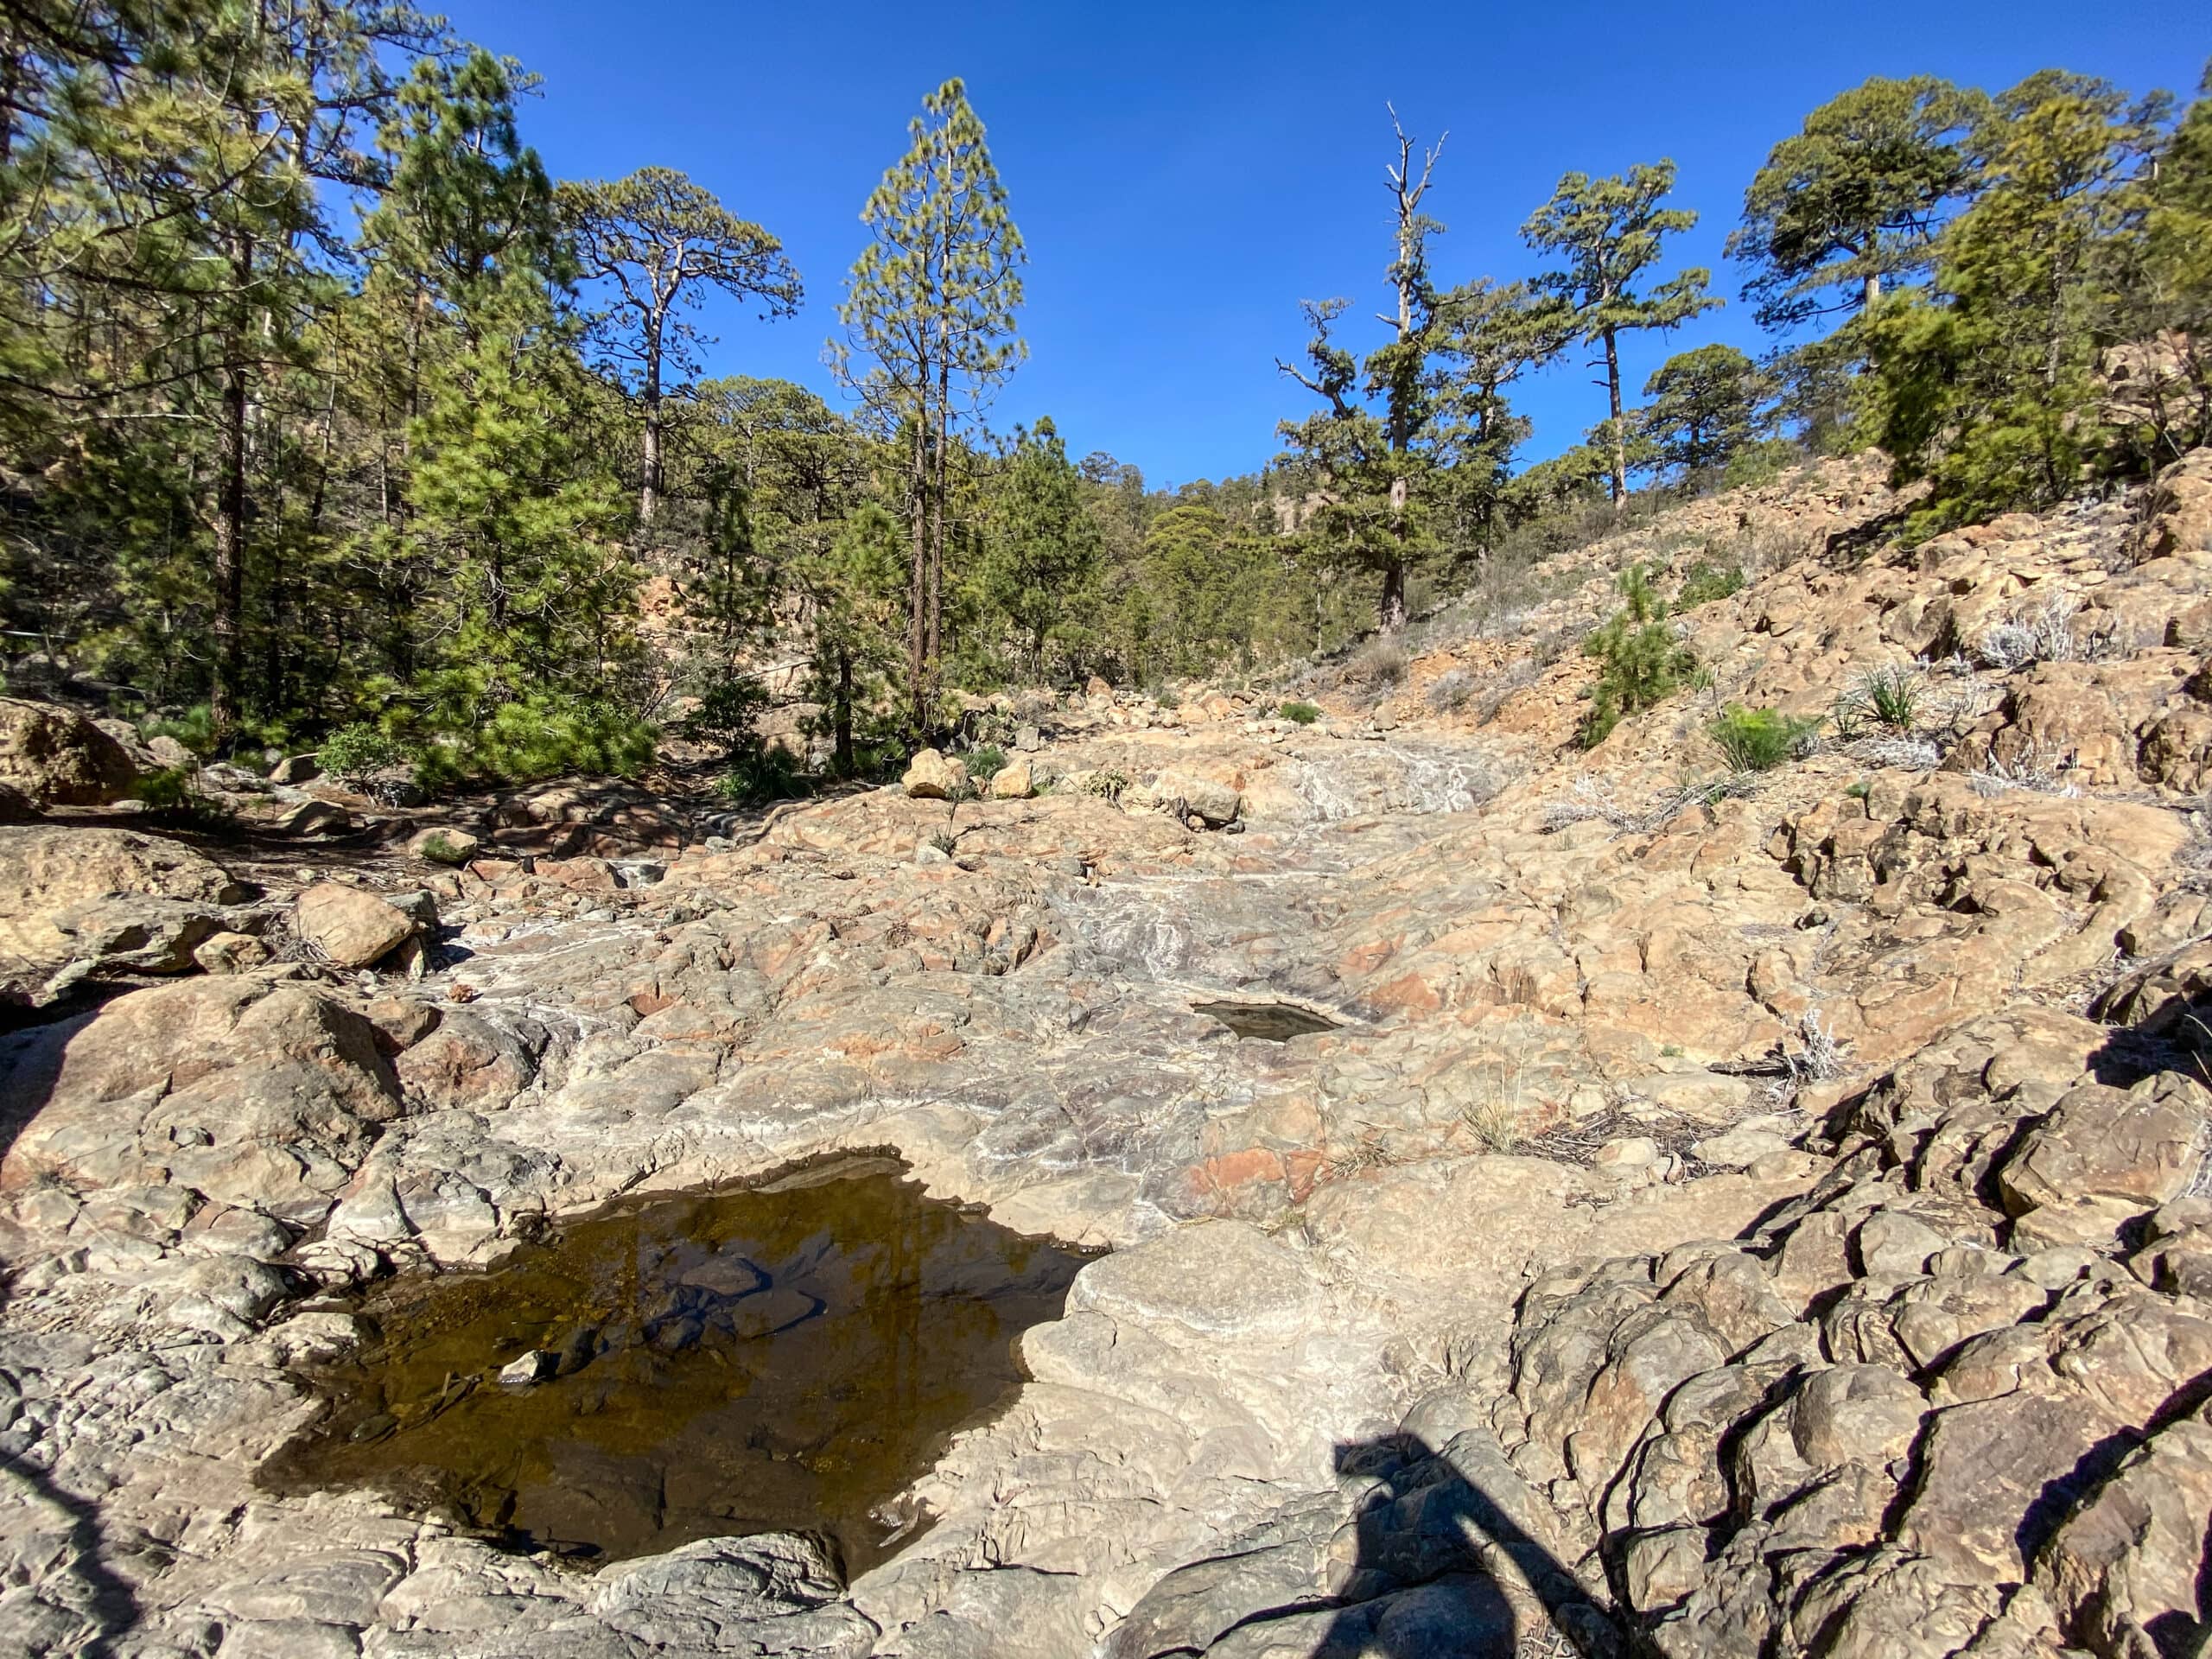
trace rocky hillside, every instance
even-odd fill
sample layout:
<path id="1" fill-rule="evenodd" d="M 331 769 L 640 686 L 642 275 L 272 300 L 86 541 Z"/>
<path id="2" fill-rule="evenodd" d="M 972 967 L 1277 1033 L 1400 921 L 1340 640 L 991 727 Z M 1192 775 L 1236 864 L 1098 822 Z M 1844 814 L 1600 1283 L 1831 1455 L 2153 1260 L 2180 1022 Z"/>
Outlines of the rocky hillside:
<path id="1" fill-rule="evenodd" d="M 7 708 L 0 756 L 20 824 L 0 830 L 0 945 L 22 1024 L 6 1043 L 8 1300 L 0 1323 L 0 1652 L 134 1655 L 1094 1656 L 1610 1654 L 2179 1657 L 2212 1633 L 2212 838 L 2199 806 L 2212 774 L 2212 455 L 2195 454 L 2139 495 L 1897 545 L 1874 477 L 1843 466 L 1684 506 L 1424 623 L 1405 653 L 1369 652 L 1309 681 L 1318 719 L 1220 691 L 1171 708 L 1107 694 L 980 711 L 1020 764 L 978 798 L 942 756 L 893 786 L 734 820 L 642 791 L 576 787 L 410 809 L 304 778 L 216 777 L 229 823 L 180 832 L 111 804 L 143 759 L 41 704 Z M 393 1268 L 467 1267 L 620 1193 L 704 1188 L 840 1149 L 881 1149 L 1012 1227 L 1109 1247 L 1020 1350 L 1029 1382 L 906 1495 L 935 1520 L 901 1554 L 850 1582 L 804 1536 L 715 1541 L 592 1572 L 508 1549 L 367 1493 L 274 1496 L 254 1471 L 318 1410 L 293 1368 L 365 1339 L 345 1293 Z M 1586 753 L 1574 739 L 1598 667 L 1579 647 L 1643 565 L 1700 671 Z M 1729 707 L 1821 718 L 1770 770 L 1736 771 L 1713 736 Z M 1331 1027 L 1280 1043 L 1238 1039 L 1198 1004 L 1290 1005 Z"/>

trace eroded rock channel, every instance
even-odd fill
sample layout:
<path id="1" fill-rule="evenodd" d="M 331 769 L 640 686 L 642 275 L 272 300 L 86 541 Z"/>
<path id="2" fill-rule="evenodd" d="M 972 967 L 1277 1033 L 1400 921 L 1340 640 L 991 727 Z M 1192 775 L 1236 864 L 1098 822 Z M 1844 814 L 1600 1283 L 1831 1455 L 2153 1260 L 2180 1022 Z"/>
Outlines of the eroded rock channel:
<path id="1" fill-rule="evenodd" d="M 1904 549 L 1834 538 L 1896 505 L 1848 465 L 1683 508 L 1559 561 L 1526 613 L 1429 632 L 1392 689 L 1314 680 L 1325 716 L 1295 727 L 1256 696 L 1040 697 L 1030 795 L 947 802 L 893 785 L 815 799 L 745 823 L 584 783 L 480 804 L 461 867 L 393 852 L 271 858 L 62 818 L 0 829 L 2 978 L 36 1004 L 92 977 L 114 994 L 0 1039 L 10 1144 L 0 1165 L 0 1654 L 139 1659 L 1290 1659 L 1633 1653 L 1669 1659 L 2175 1659 L 2204 1646 L 2212 1466 L 2212 454 L 2140 499 L 2005 520 Z M 1574 741 L 1592 668 L 1568 643 L 1605 621 L 1632 563 L 1675 592 L 1715 543 L 1765 547 L 1740 590 L 1681 614 L 1719 702 L 1822 715 L 1875 670 L 1905 664 L 1930 715 L 1914 734 L 1846 734 L 1756 775 L 1725 772 L 1699 706 L 1670 700 L 1586 753 Z M 938 1210 L 849 1240 L 810 1207 L 738 1224 L 706 1199 L 609 1211 L 639 1192 L 715 1193 L 808 1160 L 891 1148 L 932 1197 L 988 1210 L 993 1227 L 1107 1249 L 1082 1265 Z M 2086 652 L 2031 664 L 1984 647 L 2028 600 Z M 1253 1041 L 1193 1006 L 1306 1007 L 1340 1026 Z M 384 947 L 287 950 L 324 912 Z M 920 1364 L 940 1334 L 957 1352 L 940 1382 Z M 927 1521 L 885 1544 L 873 1510 Z"/>
<path id="2" fill-rule="evenodd" d="M 1011 1345 L 1023 1329 L 1058 1314 L 1083 1254 L 1011 1231 L 957 1205 L 925 1198 L 891 1160 L 842 1160 L 751 1188 L 632 1203 L 565 1225 L 486 1272 L 410 1275 L 382 1283 L 349 1308 L 372 1336 L 342 1359 L 302 1368 L 328 1412 L 261 1470 L 262 1485 L 277 1492 L 359 1485 L 517 1547 L 549 1547 L 573 1559 L 622 1560 L 711 1537 L 792 1529 L 829 1532 L 850 1572 L 873 1566 L 913 1522 L 885 1507 L 931 1463 L 950 1433 L 1005 1400 L 1019 1382 Z"/>

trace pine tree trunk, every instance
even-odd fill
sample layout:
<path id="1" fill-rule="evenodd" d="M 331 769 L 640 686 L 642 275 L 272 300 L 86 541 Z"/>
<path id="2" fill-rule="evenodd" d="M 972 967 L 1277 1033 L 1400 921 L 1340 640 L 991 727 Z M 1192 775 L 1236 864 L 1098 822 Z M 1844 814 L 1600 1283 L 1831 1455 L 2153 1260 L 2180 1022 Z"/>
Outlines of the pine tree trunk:
<path id="1" fill-rule="evenodd" d="M 249 389 L 244 296 L 251 291 L 254 256 L 252 238 L 240 233 L 232 244 L 232 277 L 240 296 L 225 340 L 219 416 L 213 564 L 213 659 L 210 688 L 210 720 L 218 734 L 227 734 L 237 725 L 241 709 L 244 652 L 242 619 L 246 550 L 246 434 Z"/>
<path id="2" fill-rule="evenodd" d="M 854 683 L 852 658 L 849 651 L 841 647 L 836 653 L 836 677 L 832 711 L 834 747 L 833 770 L 838 777 L 851 777 L 856 770 L 853 735 Z"/>
<path id="3" fill-rule="evenodd" d="M 1406 565 L 1402 558 L 1394 558 L 1383 569 L 1383 583 L 1379 607 L 1380 630 L 1386 634 L 1395 632 L 1405 626 L 1408 618 Z"/>
<path id="4" fill-rule="evenodd" d="M 1611 496 L 1616 512 L 1624 507 L 1627 492 L 1625 445 L 1620 374 L 1615 332 L 1610 328 L 1604 330 L 1603 340 L 1611 414 L 1610 433 L 1611 453 Z"/>
<path id="5" fill-rule="evenodd" d="M 1878 302 L 1881 295 L 1881 278 L 1878 273 L 1870 272 L 1863 278 L 1862 298 L 1863 309 L 1871 311 Z"/>
<path id="6" fill-rule="evenodd" d="M 935 717 L 941 678 L 943 590 L 949 468 L 949 353 L 940 354 L 937 430 L 934 459 L 933 521 L 931 550 L 927 649 L 928 689 L 931 719 Z"/>
<path id="7" fill-rule="evenodd" d="M 926 687 L 924 662 L 926 632 L 927 515 L 926 409 L 917 410 L 914 424 L 912 475 L 910 483 L 911 544 L 910 559 L 907 688 L 912 736 L 918 741 L 925 727 Z"/>
<path id="8" fill-rule="evenodd" d="M 646 355 L 643 393 L 643 440 L 639 517 L 641 525 L 652 523 L 662 490 L 662 390 L 658 349 L 649 345 Z"/>

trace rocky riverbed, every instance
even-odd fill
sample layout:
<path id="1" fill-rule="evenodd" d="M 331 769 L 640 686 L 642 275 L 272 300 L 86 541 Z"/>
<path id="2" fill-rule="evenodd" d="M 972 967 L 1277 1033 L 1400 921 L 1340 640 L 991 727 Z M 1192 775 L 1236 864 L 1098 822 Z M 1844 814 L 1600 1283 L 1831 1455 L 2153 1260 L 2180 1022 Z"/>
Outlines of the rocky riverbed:
<path id="1" fill-rule="evenodd" d="M 1402 677 L 1316 682 L 1325 717 L 1302 728 L 1249 695 L 1040 703 L 1022 760 L 1046 792 L 951 802 L 891 785 L 727 823 L 680 801 L 582 787 L 492 801 L 437 847 L 359 796 L 243 797 L 244 842 L 102 814 L 113 757 L 68 763 L 67 734 L 15 742 L 35 821 L 0 830 L 1 949 L 26 1022 L 7 1040 L 7 1304 L 0 1312 L 0 1652 L 208 1656 L 793 1655 L 1147 1659 L 1493 1654 L 2179 1656 L 2202 1648 L 2212 1478 L 2212 843 L 2198 806 L 2212 772 L 2212 466 L 2196 457 L 2140 499 L 1974 528 L 1908 551 L 1882 539 L 1883 491 L 1845 467 L 1708 503 L 1567 560 L 1525 609 L 1430 624 Z M 1020 1342 L 1019 1394 L 939 1446 L 902 1497 L 912 1541 L 857 1575 L 803 1532 L 711 1538 L 603 1566 L 522 1546 L 372 1488 L 270 1486 L 270 1462 L 326 1409 L 308 1379 L 372 1341 L 357 1296 L 392 1273 L 473 1272 L 617 1200 L 725 1188 L 837 1152 L 880 1154 L 1011 1231 L 1104 1250 Z M 1570 650 L 1630 561 L 1675 575 L 1719 550 L 1753 565 L 1749 586 L 1681 620 L 1713 680 L 1580 754 L 1569 741 L 1589 666 Z M 1906 729 L 1852 727 L 1774 772 L 1726 775 L 1702 733 L 1725 702 L 1828 713 L 1868 670 L 1901 664 L 1922 699 Z M 1290 1008 L 1329 1028 L 1242 1036 L 1207 1007 Z M 341 820 L 283 831 L 313 798 Z"/>

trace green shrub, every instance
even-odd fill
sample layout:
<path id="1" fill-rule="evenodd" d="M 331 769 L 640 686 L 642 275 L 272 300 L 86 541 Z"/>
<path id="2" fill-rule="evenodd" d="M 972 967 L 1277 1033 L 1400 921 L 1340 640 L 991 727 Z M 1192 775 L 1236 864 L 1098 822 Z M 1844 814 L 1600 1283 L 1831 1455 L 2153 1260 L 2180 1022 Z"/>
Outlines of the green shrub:
<path id="1" fill-rule="evenodd" d="M 195 768 L 178 766 L 141 773 L 129 787 L 128 796 L 154 810 L 171 810 L 188 806 L 196 800 Z"/>
<path id="2" fill-rule="evenodd" d="M 811 785 L 802 762 L 779 741 L 762 745 L 756 741 L 740 748 L 730 758 L 729 767 L 715 783 L 715 792 L 722 800 L 736 806 L 754 807 L 807 794 Z"/>
<path id="3" fill-rule="evenodd" d="M 1721 487 L 1730 489 L 1753 486 L 1770 482 L 1802 457 L 1799 447 L 1787 439 L 1770 439 L 1745 444 L 1731 454 L 1721 474 Z"/>
<path id="4" fill-rule="evenodd" d="M 757 681 L 734 676 L 716 681 L 700 695 L 696 707 L 680 721 L 680 728 L 687 738 L 716 747 L 733 755 L 755 741 L 753 723 L 770 702 L 766 691 Z"/>
<path id="5" fill-rule="evenodd" d="M 969 749 L 961 758 L 971 779 L 980 785 L 987 784 L 1007 765 L 1007 757 L 1001 747 L 995 744 L 986 744 Z"/>
<path id="6" fill-rule="evenodd" d="M 203 702 L 177 714 L 150 716 L 141 721 L 140 731 L 144 738 L 168 737 L 203 759 L 213 755 L 217 747 L 217 737 L 210 706 Z"/>
<path id="7" fill-rule="evenodd" d="M 1311 725 L 1321 717 L 1322 711 L 1317 705 L 1305 702 L 1286 702 L 1280 706 L 1280 716 L 1301 726 Z"/>
<path id="8" fill-rule="evenodd" d="M 362 721 L 338 728 L 323 741 L 315 755 L 321 772 L 341 781 L 410 764 L 413 758 L 405 746 L 381 728 Z"/>
<path id="9" fill-rule="evenodd" d="M 1082 781 L 1084 793 L 1117 803 L 1121 797 L 1131 785 L 1131 780 L 1127 774 L 1116 768 L 1108 767 L 1094 771 Z"/>
<path id="10" fill-rule="evenodd" d="M 1738 566 L 1725 566 L 1701 560 L 1690 569 L 1674 602 L 1673 609 L 1678 614 L 1739 592 L 1745 584 L 1745 572 Z"/>
<path id="11" fill-rule="evenodd" d="M 512 783 L 528 782 L 563 774 L 635 777 L 651 764 L 656 749 L 652 728 L 637 717 L 607 702 L 560 693 L 540 693 L 499 706 L 472 730 L 459 732 L 424 750 L 416 762 L 417 775 L 427 784 L 482 778 Z"/>
<path id="12" fill-rule="evenodd" d="M 1852 712 L 1869 717 L 1890 731 L 1909 735 L 1917 726 L 1922 684 L 1916 675 L 1904 666 L 1894 665 L 1865 672 L 1841 701 Z"/>
<path id="13" fill-rule="evenodd" d="M 1742 772 L 1770 770 L 1796 755 L 1821 723 L 1817 716 L 1796 720 L 1772 709 L 1746 709 L 1732 704 L 1707 727 L 1708 734 L 1732 770 Z"/>
<path id="14" fill-rule="evenodd" d="M 1644 569 L 1638 564 L 1623 574 L 1618 585 L 1626 603 L 1607 623 L 1585 639 L 1583 650 L 1602 665 L 1579 734 L 1586 749 L 1602 742 L 1623 717 L 1652 707 L 1678 688 L 1698 667 L 1694 653 L 1675 637 Z"/>

